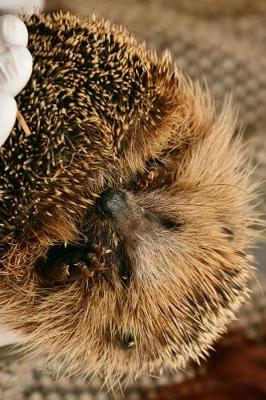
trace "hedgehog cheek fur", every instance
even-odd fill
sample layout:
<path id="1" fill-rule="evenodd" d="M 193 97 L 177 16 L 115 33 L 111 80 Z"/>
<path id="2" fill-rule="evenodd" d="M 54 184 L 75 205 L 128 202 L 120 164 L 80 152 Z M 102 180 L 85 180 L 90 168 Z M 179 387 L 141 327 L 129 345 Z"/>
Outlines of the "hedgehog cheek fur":
<path id="1" fill-rule="evenodd" d="M 221 334 L 247 296 L 247 287 L 252 259 L 249 255 L 254 217 L 250 203 L 253 195 L 247 171 L 244 167 L 245 154 L 239 142 L 233 139 L 234 124 L 229 105 L 217 117 L 208 94 L 204 94 L 197 83 L 190 82 L 172 63 L 169 54 L 159 58 L 136 41 L 125 31 L 95 17 L 85 20 L 66 14 L 34 15 L 25 19 L 30 34 L 29 47 L 34 56 L 34 69 L 30 82 L 17 99 L 20 111 L 31 130 L 31 134 L 25 134 L 18 122 L 1 152 L 1 246 L 0 321 L 25 334 L 30 351 L 46 351 L 49 359 L 58 358 L 70 373 L 100 373 L 109 384 L 125 376 L 129 379 L 147 373 L 156 373 L 162 368 L 184 369 L 190 361 L 205 357 L 214 340 Z"/>

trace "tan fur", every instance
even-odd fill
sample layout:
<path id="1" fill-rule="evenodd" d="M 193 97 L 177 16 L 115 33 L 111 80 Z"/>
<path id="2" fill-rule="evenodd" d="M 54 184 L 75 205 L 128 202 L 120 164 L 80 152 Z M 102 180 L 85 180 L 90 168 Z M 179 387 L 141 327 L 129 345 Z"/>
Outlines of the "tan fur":
<path id="1" fill-rule="evenodd" d="M 185 368 L 188 362 L 205 357 L 214 340 L 222 333 L 247 295 L 246 284 L 250 274 L 253 214 L 251 204 L 252 190 L 244 164 L 244 152 L 238 140 L 232 140 L 235 126 L 229 103 L 217 117 L 209 95 L 174 66 L 168 53 L 160 58 L 140 44 L 123 29 L 96 18 L 80 19 L 72 15 L 55 14 L 48 16 L 40 15 L 25 19 L 30 35 L 29 47 L 34 57 L 34 70 L 31 80 L 18 98 L 19 109 L 31 132 L 30 136 L 24 133 L 18 122 L 1 152 L 1 200 L 0 212 L 1 245 L 0 322 L 26 334 L 30 351 L 46 351 L 49 358 L 59 358 L 69 371 L 82 374 L 99 373 L 110 383 L 126 375 L 130 378 L 147 373 L 157 373 L 160 368 Z M 95 253 L 103 262 L 96 264 L 90 278 L 81 274 L 77 279 L 68 281 L 65 269 L 50 277 L 43 266 L 48 250 L 57 244 L 84 243 L 96 247 Z M 102 220 L 96 215 L 95 202 L 105 188 L 116 188 L 124 193 L 128 207 L 124 218 L 117 221 Z M 123 244 L 132 267 L 132 277 L 128 286 L 124 286 L 118 273 L 121 260 L 118 250 Z M 52 279 L 62 271 L 61 284 L 53 284 Z M 167 226 L 173 222 L 180 225 L 177 230 Z"/>

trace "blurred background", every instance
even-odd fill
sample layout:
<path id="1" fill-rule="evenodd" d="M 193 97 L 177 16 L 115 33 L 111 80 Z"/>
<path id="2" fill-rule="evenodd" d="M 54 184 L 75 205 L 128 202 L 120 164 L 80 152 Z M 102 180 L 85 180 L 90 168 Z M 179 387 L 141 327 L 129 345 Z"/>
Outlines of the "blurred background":
<path id="1" fill-rule="evenodd" d="M 199 79 L 203 84 L 207 83 L 219 110 L 227 94 L 232 96 L 239 115 L 239 129 L 244 132 L 244 139 L 249 141 L 255 167 L 254 179 L 261 182 L 259 211 L 265 216 L 266 210 L 266 0 L 260 0 L 64 0 L 0 0 L 0 12 L 16 12 L 22 8 L 28 12 L 32 12 L 35 6 L 44 8 L 48 12 L 61 9 L 85 16 L 95 13 L 125 26 L 141 40 L 145 40 L 148 46 L 155 49 L 160 53 L 169 48 L 175 62 L 193 79 Z M 255 253 L 258 270 L 252 286 L 252 302 L 242 310 L 238 321 L 230 326 L 228 334 L 215 347 L 216 353 L 200 368 L 192 366 L 188 374 L 166 374 L 157 379 L 144 378 L 124 391 L 124 397 L 128 400 L 144 399 L 149 400 L 259 400 L 266 399 L 266 302 L 264 290 L 266 286 L 266 243 L 265 234 L 258 234 L 258 245 Z M 4 346 L 0 354 L 0 400 L 42 400 L 82 400 L 123 398 L 121 392 L 106 393 L 97 377 L 88 382 L 78 378 L 56 379 L 56 366 L 51 367 L 44 364 L 40 359 L 28 362 L 20 360 L 17 356 L 10 356 L 10 346 Z M 7 337 L 3 337 L 2 345 Z"/>

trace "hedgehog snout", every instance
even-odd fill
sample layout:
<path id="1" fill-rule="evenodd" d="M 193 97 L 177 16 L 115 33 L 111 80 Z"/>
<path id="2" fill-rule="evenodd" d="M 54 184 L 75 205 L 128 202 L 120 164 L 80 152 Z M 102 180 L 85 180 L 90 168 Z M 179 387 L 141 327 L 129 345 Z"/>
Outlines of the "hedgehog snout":
<path id="1" fill-rule="evenodd" d="M 96 204 L 96 209 L 98 214 L 105 217 L 115 219 L 119 218 L 126 211 L 127 207 L 125 196 L 120 190 L 114 189 L 108 189 L 104 191 L 103 191 L 99 198 L 97 199 Z"/>

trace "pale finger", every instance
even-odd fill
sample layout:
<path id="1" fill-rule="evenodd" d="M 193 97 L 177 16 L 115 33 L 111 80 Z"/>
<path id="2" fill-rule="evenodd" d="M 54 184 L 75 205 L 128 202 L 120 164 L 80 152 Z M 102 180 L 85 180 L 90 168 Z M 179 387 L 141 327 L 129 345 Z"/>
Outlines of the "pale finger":
<path id="1" fill-rule="evenodd" d="M 20 18 L 13 15 L 5 15 L 0 17 L 0 45 L 9 45 L 22 46 L 26 47 L 28 42 L 28 33 L 27 29 L 25 25 Z"/>
<path id="2" fill-rule="evenodd" d="M 8 93 L 15 97 L 24 87 L 28 81 L 32 72 L 32 58 L 31 54 L 27 48 L 20 46 L 2 46 L 0 49 L 0 92 Z"/>

